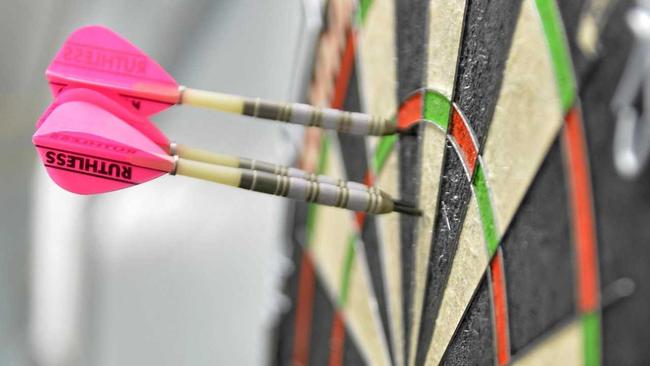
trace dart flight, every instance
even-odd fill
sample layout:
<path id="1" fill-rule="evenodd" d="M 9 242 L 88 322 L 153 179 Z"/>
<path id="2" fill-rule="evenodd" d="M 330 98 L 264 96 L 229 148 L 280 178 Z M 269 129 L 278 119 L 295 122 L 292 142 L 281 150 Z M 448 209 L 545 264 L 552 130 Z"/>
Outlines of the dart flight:
<path id="1" fill-rule="evenodd" d="M 46 70 L 46 77 L 55 96 L 64 90 L 77 87 L 82 87 L 97 90 L 109 96 L 136 113 L 146 116 L 159 112 L 175 104 L 184 104 L 270 120 L 334 130 L 345 133 L 364 135 L 386 135 L 398 132 L 394 120 L 362 113 L 343 111 L 297 103 L 285 103 L 269 101 L 189 88 L 181 85 L 154 60 L 128 41 L 108 28 L 100 26 L 86 26 L 75 31 L 67 39 Z"/>

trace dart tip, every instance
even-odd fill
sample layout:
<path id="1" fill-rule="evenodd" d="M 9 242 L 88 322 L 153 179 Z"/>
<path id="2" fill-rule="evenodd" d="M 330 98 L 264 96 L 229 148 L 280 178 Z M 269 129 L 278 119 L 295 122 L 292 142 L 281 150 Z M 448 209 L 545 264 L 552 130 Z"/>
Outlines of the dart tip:
<path id="1" fill-rule="evenodd" d="M 417 133 L 417 128 L 414 127 L 418 124 L 414 124 L 406 127 L 398 127 L 395 129 L 395 133 L 399 135 L 416 135 Z"/>
<path id="2" fill-rule="evenodd" d="M 395 200 L 397 201 L 394 201 L 394 206 L 393 210 L 396 212 L 402 213 L 415 216 L 420 216 L 422 215 L 422 211 L 418 208 L 399 200 Z"/>

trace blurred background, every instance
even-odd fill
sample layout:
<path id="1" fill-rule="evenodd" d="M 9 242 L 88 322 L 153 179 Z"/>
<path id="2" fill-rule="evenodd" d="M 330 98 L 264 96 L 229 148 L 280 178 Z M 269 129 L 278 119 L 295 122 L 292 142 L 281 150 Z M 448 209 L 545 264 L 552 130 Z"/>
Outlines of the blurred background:
<path id="1" fill-rule="evenodd" d="M 297 100 L 303 93 L 310 43 L 313 34 L 305 16 L 305 0 L 174 1 L 170 0 L 38 0 L 30 1 L 0 1 L 0 356 L 0 365 L 166 365 L 264 364 L 271 342 L 270 336 L 275 314 L 286 304 L 279 291 L 283 278 L 291 269 L 285 252 L 288 201 L 180 177 L 165 177 L 131 189 L 93 197 L 75 196 L 57 188 L 44 173 L 30 141 L 35 121 L 51 99 L 43 74 L 46 67 L 69 33 L 82 25 L 103 24 L 119 32 L 157 60 L 181 83 L 198 88 L 276 99 Z M 294 163 L 302 130 L 186 107 L 173 107 L 153 119 L 172 140 L 216 151 L 286 164 Z"/>

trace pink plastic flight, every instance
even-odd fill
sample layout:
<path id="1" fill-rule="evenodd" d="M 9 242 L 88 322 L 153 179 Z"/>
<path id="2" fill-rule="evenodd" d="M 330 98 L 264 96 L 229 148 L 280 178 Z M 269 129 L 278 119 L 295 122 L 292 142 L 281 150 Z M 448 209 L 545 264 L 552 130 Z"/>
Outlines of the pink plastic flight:
<path id="1" fill-rule="evenodd" d="M 96 90 L 112 98 L 123 106 L 140 115 L 147 116 L 161 111 L 180 101 L 179 84 L 160 65 L 131 43 L 108 28 L 100 26 L 86 26 L 77 30 L 70 35 L 46 70 L 46 75 L 52 91 L 55 96 L 68 89 L 80 87 Z"/>
<path id="2" fill-rule="evenodd" d="M 149 118 L 132 112 L 132 110 L 99 92 L 90 89 L 82 88 L 72 88 L 61 91 L 47 109 L 51 110 L 67 102 L 76 101 L 86 102 L 97 106 L 111 113 L 141 132 L 154 142 L 165 149 L 169 147 L 170 141 Z M 47 110 L 37 122 L 36 126 L 37 130 L 43 123 L 48 114 Z M 94 123 L 94 119 L 90 118 L 86 123 Z"/>
<path id="3" fill-rule="evenodd" d="M 151 180 L 172 171 L 174 167 L 174 160 L 163 149 L 135 127 L 100 106 L 84 101 L 54 102 L 41 118 L 32 140 L 49 175 L 59 186 L 71 192 L 81 194 L 92 194 L 108 192 L 125 188 Z"/>

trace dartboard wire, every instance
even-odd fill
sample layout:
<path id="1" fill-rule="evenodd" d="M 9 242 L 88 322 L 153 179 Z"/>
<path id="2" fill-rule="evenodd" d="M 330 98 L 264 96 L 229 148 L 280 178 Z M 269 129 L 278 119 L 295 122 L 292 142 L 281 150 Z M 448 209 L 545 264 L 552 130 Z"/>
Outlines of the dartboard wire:
<path id="1" fill-rule="evenodd" d="M 446 152 L 445 144 L 452 107 L 451 99 L 454 94 L 455 83 L 464 29 L 467 1 L 463 0 L 435 0 L 428 3 L 424 26 L 425 30 L 424 39 L 425 47 L 422 71 L 420 79 L 425 91 L 423 95 L 421 117 L 443 130 L 440 137 L 435 135 L 438 131 L 430 131 L 430 139 L 435 138 L 440 143 L 435 154 L 440 161 L 435 161 L 432 156 L 427 158 L 423 153 L 433 141 L 426 141 L 424 136 L 420 148 L 421 164 L 432 164 L 426 169 L 420 168 L 421 172 L 436 170 L 434 179 L 423 187 L 422 181 L 428 177 L 420 176 L 420 186 L 417 198 L 424 213 L 430 210 L 429 218 L 423 217 L 415 226 L 415 237 L 413 285 L 409 302 L 411 307 L 408 311 L 410 318 L 404 319 L 408 326 L 407 343 L 407 364 L 410 366 L 415 364 L 421 325 L 421 320 L 429 271 L 429 261 L 432 249 L 432 231 L 440 211 L 440 186 L 442 182 L 444 156 Z M 425 202 L 431 199 L 435 202 Z"/>

